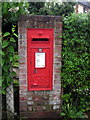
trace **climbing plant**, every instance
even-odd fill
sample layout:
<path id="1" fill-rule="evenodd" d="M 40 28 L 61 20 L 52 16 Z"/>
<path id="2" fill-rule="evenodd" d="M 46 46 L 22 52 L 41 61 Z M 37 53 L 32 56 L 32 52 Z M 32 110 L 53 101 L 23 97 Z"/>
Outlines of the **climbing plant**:
<path id="1" fill-rule="evenodd" d="M 15 53 L 15 46 L 16 40 L 14 40 L 18 37 L 16 33 L 15 32 L 15 27 L 14 25 L 11 31 L 13 32 L 9 33 L 11 32 L 5 32 L 2 36 L 2 51 L 1 49 L 0 53 L 2 56 L 2 65 L 1 63 L 2 69 L 2 93 L 5 94 L 7 86 L 8 87 L 12 82 L 13 84 L 14 77 L 16 74 L 13 69 L 13 67 L 17 67 L 18 65 L 18 61 L 19 57 L 17 53 L 16 51 Z"/>
<path id="2" fill-rule="evenodd" d="M 6 27 L 8 24 L 8 28 L 11 24 L 17 24 L 18 20 L 18 17 L 23 14 L 28 14 L 28 9 L 27 9 L 29 5 L 27 1 L 26 3 L 25 0 L 22 1 L 24 2 L 2 2 L 2 23 L 3 27 Z"/>
<path id="3" fill-rule="evenodd" d="M 3 32 L 2 37 L 2 49 L 0 53 L 2 56 L 2 91 L 4 95 L 6 91 L 6 88 L 12 83 L 14 79 L 13 79 L 16 73 L 13 71 L 13 67 L 18 67 L 18 37 L 17 39 L 18 29 L 17 25 L 18 23 L 18 19 L 21 14 L 28 14 L 28 9 L 27 9 L 29 4 L 27 3 L 29 2 L 25 2 L 25 0 L 22 1 L 24 2 L 2 2 L 2 34 Z"/>

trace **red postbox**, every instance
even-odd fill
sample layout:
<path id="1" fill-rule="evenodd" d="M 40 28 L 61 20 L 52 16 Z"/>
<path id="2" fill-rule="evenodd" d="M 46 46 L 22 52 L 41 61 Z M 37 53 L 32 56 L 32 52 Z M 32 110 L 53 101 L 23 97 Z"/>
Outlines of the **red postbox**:
<path id="1" fill-rule="evenodd" d="M 52 90 L 53 74 L 53 41 L 54 33 L 53 29 L 49 29 L 35 28 L 36 29 L 32 28 L 28 28 L 27 31 L 27 67 L 28 75 L 27 73 L 28 85 L 28 90 L 32 91 L 37 90 Z"/>

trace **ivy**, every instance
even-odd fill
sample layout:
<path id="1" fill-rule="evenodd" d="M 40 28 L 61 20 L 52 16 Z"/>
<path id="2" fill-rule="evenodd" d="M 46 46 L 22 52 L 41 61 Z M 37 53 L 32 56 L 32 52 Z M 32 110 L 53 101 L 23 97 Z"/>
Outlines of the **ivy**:
<path id="1" fill-rule="evenodd" d="M 17 74 L 13 71 L 13 67 L 18 67 L 18 61 L 19 57 L 16 51 L 15 50 L 15 46 L 16 42 L 15 38 L 16 40 L 17 34 L 15 32 L 15 27 L 17 26 L 13 26 L 12 31 L 11 33 L 7 32 L 5 32 L 2 36 L 2 50 L 0 51 L 0 55 L 2 55 L 2 65 L 1 63 L 2 69 L 2 93 L 5 94 L 6 90 L 6 89 L 10 84 L 14 82 L 14 76 Z"/>

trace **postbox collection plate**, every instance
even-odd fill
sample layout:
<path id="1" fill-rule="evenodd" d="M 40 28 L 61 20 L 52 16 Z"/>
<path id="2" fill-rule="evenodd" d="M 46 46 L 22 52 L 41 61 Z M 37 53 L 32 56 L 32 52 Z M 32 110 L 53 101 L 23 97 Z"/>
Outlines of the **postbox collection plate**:
<path id="1" fill-rule="evenodd" d="M 44 68 L 45 66 L 45 53 L 41 53 L 37 52 L 39 53 L 35 53 L 35 68 Z"/>

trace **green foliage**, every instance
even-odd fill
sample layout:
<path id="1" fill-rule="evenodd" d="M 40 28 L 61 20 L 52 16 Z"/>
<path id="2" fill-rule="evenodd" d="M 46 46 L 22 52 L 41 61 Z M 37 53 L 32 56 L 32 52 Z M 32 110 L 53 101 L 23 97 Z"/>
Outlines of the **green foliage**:
<path id="1" fill-rule="evenodd" d="M 63 16 L 61 15 L 65 16 L 70 15 L 73 11 L 74 13 L 74 7 L 72 7 L 76 4 L 73 2 L 64 2 L 61 4 L 62 3 L 50 2 L 45 2 L 47 3 L 39 2 L 41 3 L 35 2 L 37 3 L 29 3 L 29 10 L 30 14 L 39 15 L 58 15 Z"/>
<path id="2" fill-rule="evenodd" d="M 71 16 L 65 17 L 64 16 L 63 25 L 63 37 L 62 60 L 62 74 L 61 72 L 62 80 L 63 92 L 64 92 L 62 97 L 63 99 L 63 105 L 66 110 L 67 105 L 72 103 L 72 107 L 69 107 L 75 112 L 77 111 L 76 117 L 79 112 L 81 115 L 81 112 L 85 112 L 89 110 L 90 110 L 90 73 L 90 26 L 89 28 L 90 22 L 89 15 L 85 14 L 72 14 Z M 64 109 L 65 116 L 67 114 Z"/>
<path id="3" fill-rule="evenodd" d="M 19 15 L 22 14 L 27 14 L 28 12 L 28 10 L 27 9 L 29 4 L 27 3 L 29 2 L 2 2 L 2 12 L 3 24 L 4 26 L 9 23 L 14 23 L 15 24 L 18 20 Z"/>
<path id="4" fill-rule="evenodd" d="M 12 82 L 13 84 L 14 76 L 17 74 L 13 71 L 13 67 L 18 67 L 18 62 L 19 56 L 18 56 L 16 51 L 15 53 L 15 41 L 16 43 L 15 38 L 18 36 L 14 33 L 15 31 L 15 26 L 13 26 L 12 31 L 12 33 L 7 32 L 2 35 L 2 50 L 0 51 L 0 55 L 2 55 L 2 65 L 1 63 L 2 69 L 2 93 L 5 94 L 7 86 L 8 87 Z"/>
<path id="5" fill-rule="evenodd" d="M 2 3 L 0 1 L 0 20 L 2 17 Z"/>
<path id="6" fill-rule="evenodd" d="M 15 33 L 19 34 L 18 33 L 18 27 L 17 29 L 18 20 L 19 16 L 24 14 L 28 14 L 29 13 L 27 8 L 28 8 L 29 5 L 28 2 L 24 2 L 26 0 L 23 0 L 23 2 L 6 2 L 2 2 L 2 31 L 3 33 L 7 32 L 11 32 L 12 25 L 16 25 Z M 17 38 L 16 41 L 17 43 Z"/>
<path id="7" fill-rule="evenodd" d="M 40 10 L 43 6 L 44 8 L 45 3 L 43 2 L 29 2 L 29 6 L 28 9 L 29 13 L 33 15 L 33 14 L 36 15 L 40 14 Z"/>
<path id="8" fill-rule="evenodd" d="M 87 119 L 87 116 L 82 113 L 84 112 L 81 111 L 77 111 L 76 107 L 69 103 L 65 104 L 62 108 L 63 113 L 62 111 L 61 113 L 61 117 L 62 116 L 66 118 L 63 120 L 67 119 L 65 120 L 71 119 L 76 120 L 78 118 L 85 118 L 86 117 Z"/>

